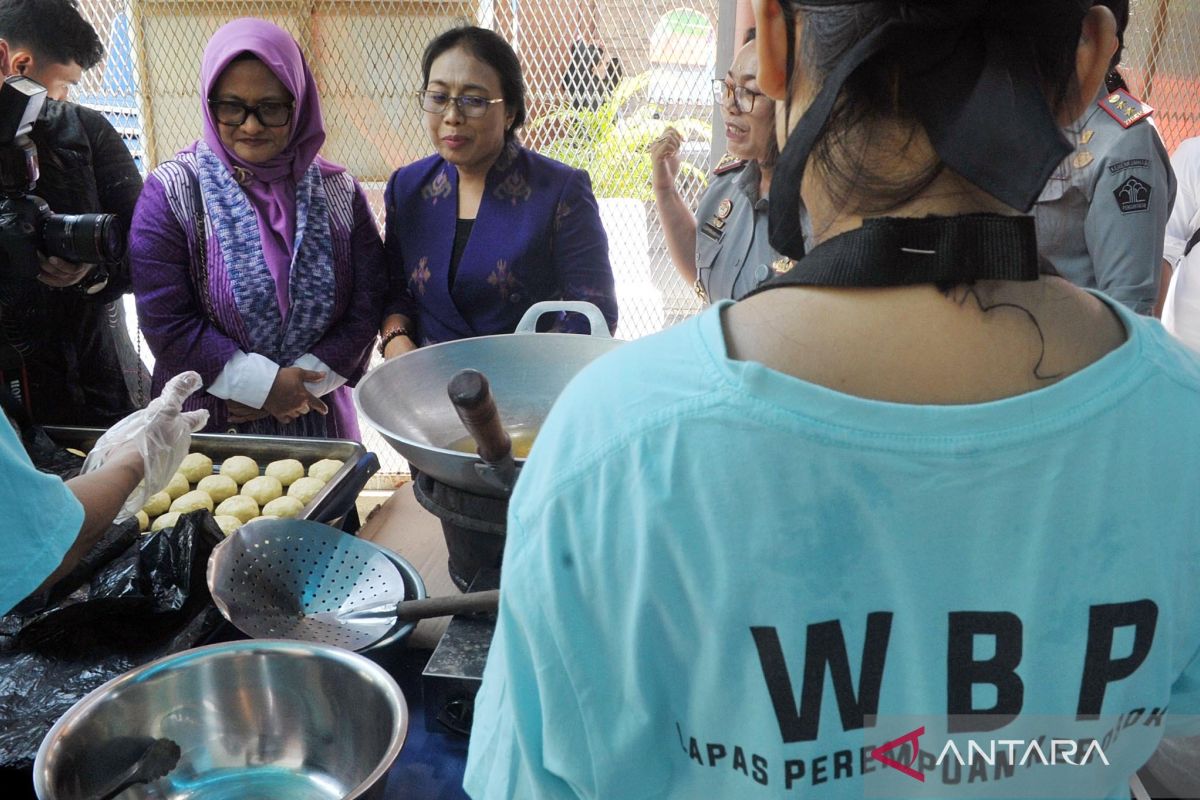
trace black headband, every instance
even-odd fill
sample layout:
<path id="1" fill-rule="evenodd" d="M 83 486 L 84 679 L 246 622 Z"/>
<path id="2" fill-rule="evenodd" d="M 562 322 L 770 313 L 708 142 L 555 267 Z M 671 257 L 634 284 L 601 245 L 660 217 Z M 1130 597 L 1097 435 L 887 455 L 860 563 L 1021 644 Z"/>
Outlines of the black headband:
<path id="1" fill-rule="evenodd" d="M 790 135 L 775 167 L 774 182 L 797 190 L 773 193 L 769 209 L 772 246 L 779 252 L 797 259 L 805 250 L 798 223 L 800 208 L 799 188 L 809 154 L 824 130 L 845 81 L 867 61 L 884 50 L 902 55 L 907 68 L 903 90 L 908 107 L 915 112 L 943 164 L 1006 205 L 1025 211 L 1033 205 L 1052 172 L 1073 149 L 1058 126 L 1041 87 L 1028 32 L 1079 31 L 1090 1 L 1082 0 L 898 0 L 896 16 L 867 34 L 845 53 L 825 77 L 821 89 Z M 878 0 L 799 0 L 798 6 L 845 6 Z M 792 44 L 792 0 L 781 0 Z M 787 58 L 791 68 L 793 46 Z"/>

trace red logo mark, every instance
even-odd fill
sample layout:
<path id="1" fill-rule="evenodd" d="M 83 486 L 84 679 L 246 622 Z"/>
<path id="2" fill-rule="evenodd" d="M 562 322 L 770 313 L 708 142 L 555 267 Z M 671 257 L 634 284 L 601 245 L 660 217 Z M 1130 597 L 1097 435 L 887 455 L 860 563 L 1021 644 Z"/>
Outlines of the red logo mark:
<path id="1" fill-rule="evenodd" d="M 922 726 L 898 738 L 873 749 L 870 754 L 872 758 L 891 768 L 895 769 L 920 782 L 924 782 L 925 778 L 922 773 L 912 768 L 917 762 L 919 755 L 919 739 L 925 732 L 926 727 Z M 885 754 L 906 743 L 911 743 L 913 755 L 910 764 L 906 765 L 889 757 Z"/>

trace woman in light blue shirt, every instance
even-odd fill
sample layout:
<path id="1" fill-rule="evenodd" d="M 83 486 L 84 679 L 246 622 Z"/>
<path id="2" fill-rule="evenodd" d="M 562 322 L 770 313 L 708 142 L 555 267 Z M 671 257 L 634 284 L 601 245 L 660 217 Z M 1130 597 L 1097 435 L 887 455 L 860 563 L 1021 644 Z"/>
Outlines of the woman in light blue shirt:
<path id="1" fill-rule="evenodd" d="M 499 618 L 474 716 L 465 785 L 473 798 L 544 798 L 1013 797 L 1129 798 L 1129 780 L 1163 737 L 1200 719 L 1200 539 L 1199 462 L 1200 362 L 1161 328 L 1102 295 L 1041 273 L 1032 208 L 1046 180 L 1071 149 L 1059 128 L 1093 101 L 1116 46 L 1112 12 L 1087 0 L 923 0 L 900 3 L 841 0 L 755 0 L 760 88 L 781 103 L 783 146 L 771 181 L 771 245 L 798 264 L 737 303 L 723 303 L 660 334 L 624 345 L 583 370 L 556 401 L 510 499 Z M 1071 763 L 1028 755 L 1028 742 L 1071 739 Z M 967 768 L 945 750 L 1001 752 L 1000 760 Z M 811 216 L 817 244 L 806 254 L 800 206 Z M 1076 743 L 1094 739 L 1104 758 Z M 1004 739 L 1021 748 L 1006 758 Z"/>
<path id="2" fill-rule="evenodd" d="M 8 612 L 25 597 L 49 587 L 66 575 L 105 533 L 130 496 L 146 478 L 148 464 L 153 464 L 150 473 L 169 479 L 179 464 L 163 464 L 165 451 L 182 449 L 181 460 L 187 445 L 177 449 L 175 441 L 167 441 L 167 432 L 177 429 L 175 419 L 183 415 L 192 431 L 202 427 L 207 418 L 207 411 L 179 415 L 181 401 L 199 386 L 199 375 L 187 371 L 169 382 L 162 395 L 147 410 L 135 413 L 147 417 L 145 435 L 116 447 L 101 467 L 66 482 L 35 468 L 10 421 L 0 413 L 0 547 L 5 555 L 0 561 L 0 616 Z"/>

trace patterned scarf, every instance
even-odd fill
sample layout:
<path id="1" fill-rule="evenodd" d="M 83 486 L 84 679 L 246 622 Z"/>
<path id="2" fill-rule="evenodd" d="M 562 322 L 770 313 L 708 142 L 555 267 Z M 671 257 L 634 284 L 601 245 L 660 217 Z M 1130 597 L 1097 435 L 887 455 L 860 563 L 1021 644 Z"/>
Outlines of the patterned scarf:
<path id="1" fill-rule="evenodd" d="M 333 246 L 327 199 L 318 164 L 310 165 L 297 185 L 295 237 L 289 283 L 289 312 L 285 322 L 276 299 L 275 282 L 268 269 L 262 247 L 258 220 L 245 194 L 224 165 L 203 141 L 196 146 L 196 165 L 210 234 L 215 236 L 251 350 L 285 367 L 310 350 L 331 323 L 335 290 Z M 280 426 L 271 418 L 253 424 L 254 432 L 291 434 L 313 436 L 325 436 L 324 417 L 310 413 L 292 425 Z"/>

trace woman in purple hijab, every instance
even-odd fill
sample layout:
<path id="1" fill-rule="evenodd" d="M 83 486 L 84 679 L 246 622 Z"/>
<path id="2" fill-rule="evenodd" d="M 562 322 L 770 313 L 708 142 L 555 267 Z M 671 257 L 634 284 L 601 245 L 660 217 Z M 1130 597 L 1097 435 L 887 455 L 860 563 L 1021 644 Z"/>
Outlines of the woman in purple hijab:
<path id="1" fill-rule="evenodd" d="M 209 409 L 211 429 L 263 434 L 358 438 L 350 389 L 366 368 L 383 300 L 382 244 L 362 188 L 344 169 L 317 156 L 325 135 L 316 84 L 296 42 L 283 30 L 263 20 L 238 19 L 217 30 L 205 49 L 201 71 L 204 136 L 150 173 L 136 210 L 131 233 L 131 265 L 140 325 L 156 360 L 153 381 L 155 393 L 174 374 L 195 369 L 204 379 L 204 389 L 189 400 L 188 407 Z"/>

